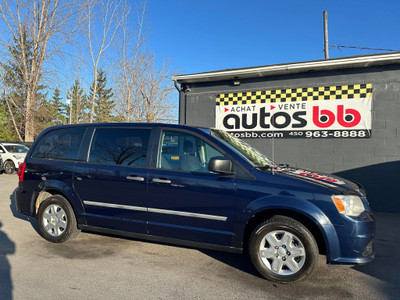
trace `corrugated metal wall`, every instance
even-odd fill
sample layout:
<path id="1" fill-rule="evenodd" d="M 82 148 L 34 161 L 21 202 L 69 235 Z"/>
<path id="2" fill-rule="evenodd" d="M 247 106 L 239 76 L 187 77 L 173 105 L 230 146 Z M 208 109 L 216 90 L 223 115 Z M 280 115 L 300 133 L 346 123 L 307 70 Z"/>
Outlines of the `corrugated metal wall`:
<path id="1" fill-rule="evenodd" d="M 288 163 L 294 166 L 332 173 L 360 182 L 366 187 L 371 205 L 374 210 L 400 213 L 400 195 L 397 186 L 400 180 L 400 65 L 389 65 L 378 67 L 340 70 L 325 72 L 313 72 L 291 75 L 241 80 L 240 85 L 234 86 L 232 81 L 193 84 L 180 95 L 180 124 L 213 127 L 215 123 L 215 108 L 216 96 L 221 93 L 232 92 L 240 92 L 264 89 L 281 89 L 317 86 L 373 83 L 373 104 L 372 137 L 365 139 L 347 139 L 343 138 L 333 139 L 273 139 L 247 139 L 245 140 L 270 157 L 274 154 L 275 161 Z"/>

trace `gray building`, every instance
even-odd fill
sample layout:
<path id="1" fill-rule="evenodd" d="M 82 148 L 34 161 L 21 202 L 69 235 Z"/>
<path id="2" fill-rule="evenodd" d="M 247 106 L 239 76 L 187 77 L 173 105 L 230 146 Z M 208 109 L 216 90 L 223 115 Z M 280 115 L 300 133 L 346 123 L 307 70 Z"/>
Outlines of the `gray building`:
<path id="1" fill-rule="evenodd" d="M 287 163 L 296 167 L 332 173 L 362 183 L 366 189 L 372 208 L 377 211 L 400 212 L 400 198 L 397 187 L 400 181 L 400 53 L 391 53 L 334 59 L 215 71 L 203 73 L 176 76 L 174 80 L 179 91 L 179 124 L 222 128 L 246 141 L 278 162 Z"/>

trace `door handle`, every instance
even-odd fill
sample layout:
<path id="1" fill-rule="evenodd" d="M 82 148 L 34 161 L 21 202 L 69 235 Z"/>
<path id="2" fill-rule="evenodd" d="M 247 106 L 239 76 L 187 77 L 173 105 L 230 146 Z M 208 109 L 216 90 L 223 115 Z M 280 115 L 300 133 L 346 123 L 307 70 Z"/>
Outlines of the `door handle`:
<path id="1" fill-rule="evenodd" d="M 81 181 L 85 179 L 91 179 L 95 178 L 91 175 L 79 175 L 75 176 L 75 178 L 76 180 Z"/>
<path id="2" fill-rule="evenodd" d="M 171 180 L 166 179 L 154 178 L 152 179 L 152 183 L 156 183 L 169 184 L 171 183 Z"/>
<path id="3" fill-rule="evenodd" d="M 142 182 L 144 181 L 144 177 L 136 176 L 127 176 L 126 179 L 133 181 L 138 181 Z"/>

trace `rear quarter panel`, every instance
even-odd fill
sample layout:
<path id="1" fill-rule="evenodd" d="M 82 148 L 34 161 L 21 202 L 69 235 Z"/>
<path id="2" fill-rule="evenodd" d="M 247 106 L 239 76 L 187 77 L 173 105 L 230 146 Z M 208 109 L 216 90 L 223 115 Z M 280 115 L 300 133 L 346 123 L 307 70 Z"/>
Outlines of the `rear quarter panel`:
<path id="1" fill-rule="evenodd" d="M 38 195 L 44 190 L 53 194 L 55 193 L 63 195 L 70 203 L 74 210 L 79 224 L 85 224 L 83 216 L 83 206 L 78 196 L 74 191 L 73 186 L 73 174 L 75 163 L 74 161 L 69 161 L 42 159 L 31 159 L 26 165 L 23 188 L 28 194 L 31 193 L 32 197 L 30 205 L 31 212 L 34 214 L 36 210 L 35 206 Z"/>

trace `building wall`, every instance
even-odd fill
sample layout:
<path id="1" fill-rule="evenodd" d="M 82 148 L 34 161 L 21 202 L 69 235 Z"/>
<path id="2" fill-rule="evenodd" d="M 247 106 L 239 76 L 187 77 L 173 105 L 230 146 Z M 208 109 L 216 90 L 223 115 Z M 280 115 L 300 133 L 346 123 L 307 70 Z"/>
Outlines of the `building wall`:
<path id="1" fill-rule="evenodd" d="M 361 183 L 365 186 L 372 208 L 377 211 L 400 212 L 400 195 L 397 188 L 400 182 L 400 64 L 370 68 L 348 69 L 337 71 L 304 73 L 300 74 L 242 80 L 240 86 L 234 86 L 232 81 L 193 84 L 180 95 L 180 123 L 189 125 L 215 127 L 215 104 L 217 94 L 229 92 L 240 92 L 264 89 L 279 89 L 318 86 L 369 83 L 373 83 L 372 118 L 372 134 L 370 138 L 360 139 L 331 138 L 327 139 L 246 139 L 246 141 L 277 162 L 283 162 L 298 167 L 312 169 L 336 174 Z"/>

